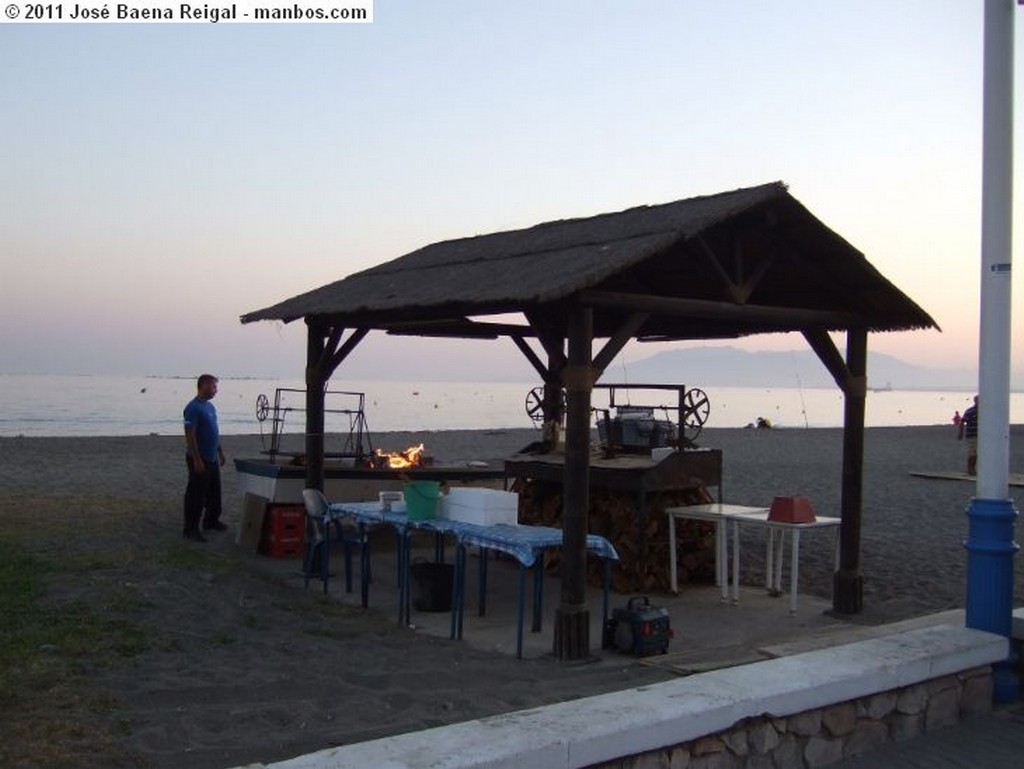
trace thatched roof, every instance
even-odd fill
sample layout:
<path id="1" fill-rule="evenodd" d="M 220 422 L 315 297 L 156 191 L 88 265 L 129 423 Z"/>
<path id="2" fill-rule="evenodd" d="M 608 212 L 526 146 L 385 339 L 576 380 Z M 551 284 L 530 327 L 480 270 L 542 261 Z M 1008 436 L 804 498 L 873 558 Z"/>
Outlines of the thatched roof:
<path id="1" fill-rule="evenodd" d="M 651 315 L 637 335 L 642 338 L 685 339 L 732 336 L 815 327 L 833 330 L 860 327 L 875 331 L 936 327 L 932 318 L 870 265 L 864 255 L 823 224 L 777 183 L 584 218 L 547 222 L 528 228 L 437 243 L 242 317 L 242 323 L 315 317 L 338 327 L 401 328 L 412 333 L 439 329 L 449 320 L 452 335 L 472 335 L 462 318 L 523 311 L 559 324 L 568 303 L 581 302 L 595 307 L 595 335 L 610 336 L 632 312 L 645 311 Z"/>

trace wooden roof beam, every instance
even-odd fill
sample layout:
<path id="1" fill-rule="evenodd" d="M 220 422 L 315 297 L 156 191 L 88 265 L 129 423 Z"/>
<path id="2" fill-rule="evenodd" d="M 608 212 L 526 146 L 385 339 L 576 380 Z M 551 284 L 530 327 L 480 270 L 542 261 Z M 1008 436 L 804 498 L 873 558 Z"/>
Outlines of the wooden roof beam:
<path id="1" fill-rule="evenodd" d="M 559 331 L 540 314 L 532 310 L 525 310 L 525 315 L 533 331 L 549 357 L 549 368 L 553 371 L 560 371 L 567 363 L 564 331 Z"/>
<path id="2" fill-rule="evenodd" d="M 344 360 L 361 342 L 369 332 L 369 328 L 355 328 L 346 341 L 340 347 L 338 346 L 343 330 L 339 326 L 332 329 L 325 355 L 329 356 L 327 360 L 327 367 L 324 372 L 325 380 L 330 377 Z"/>
<path id="3" fill-rule="evenodd" d="M 642 312 L 637 312 L 631 314 L 593 359 L 593 365 L 599 376 L 611 363 L 614 358 L 622 349 L 640 330 L 650 317 L 650 313 Z"/>
<path id="4" fill-rule="evenodd" d="M 387 323 L 378 324 L 378 328 L 391 335 L 443 337 L 478 339 L 496 339 L 501 336 L 533 336 L 535 332 L 528 326 L 503 323 L 490 323 L 460 318 L 458 319 L 449 319 Z"/>
<path id="5" fill-rule="evenodd" d="M 697 235 L 694 239 L 706 261 L 723 283 L 729 299 L 736 304 L 745 304 L 776 259 L 777 249 L 774 245 L 768 255 L 756 260 L 748 275 L 744 251 L 737 233 L 732 232 L 732 251 L 734 275 L 730 275 L 723 265 L 716 252 L 702 235 Z"/>
<path id="6" fill-rule="evenodd" d="M 517 347 L 523 354 L 541 377 L 542 381 L 547 381 L 550 376 L 550 373 L 547 367 L 533 349 L 529 345 L 521 335 L 510 335 L 510 338 Z"/>
<path id="7" fill-rule="evenodd" d="M 867 389 L 866 371 L 857 372 L 849 360 L 845 360 L 825 328 L 811 328 L 801 331 L 804 337 L 845 395 L 863 397 Z M 848 329 L 848 347 L 855 347 L 853 341 L 864 337 L 863 344 L 866 348 L 866 329 Z M 862 370 L 867 364 L 861 364 Z"/>
<path id="8" fill-rule="evenodd" d="M 864 326 L 864 321 L 859 316 L 849 313 L 798 308 L 755 305 L 742 305 L 725 302 L 591 290 L 586 290 L 579 293 L 580 304 L 596 308 L 648 313 L 655 315 L 682 317 L 776 326 L 780 330 L 800 330 L 804 328 L 818 326 L 835 329 Z"/>

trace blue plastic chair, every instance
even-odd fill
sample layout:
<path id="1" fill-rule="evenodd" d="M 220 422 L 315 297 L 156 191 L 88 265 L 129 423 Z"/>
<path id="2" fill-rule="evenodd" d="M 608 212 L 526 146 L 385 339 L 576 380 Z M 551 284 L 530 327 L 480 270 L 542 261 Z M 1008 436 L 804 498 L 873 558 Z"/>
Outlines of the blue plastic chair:
<path id="1" fill-rule="evenodd" d="M 336 541 L 341 542 L 343 549 L 346 592 L 352 593 L 352 546 L 359 547 L 361 563 L 368 582 L 369 576 L 368 544 L 362 531 L 353 531 L 345 529 L 339 520 L 327 520 L 328 501 L 322 492 L 316 489 L 303 489 L 303 497 L 307 522 L 307 541 L 303 569 L 306 588 L 312 578 L 314 565 L 319 564 L 319 576 L 323 586 L 323 592 L 327 594 L 330 575 L 330 551 L 332 543 Z M 330 527 L 331 522 L 335 527 L 336 534 L 332 539 Z M 363 587 L 364 603 L 367 591 L 364 583 Z"/>

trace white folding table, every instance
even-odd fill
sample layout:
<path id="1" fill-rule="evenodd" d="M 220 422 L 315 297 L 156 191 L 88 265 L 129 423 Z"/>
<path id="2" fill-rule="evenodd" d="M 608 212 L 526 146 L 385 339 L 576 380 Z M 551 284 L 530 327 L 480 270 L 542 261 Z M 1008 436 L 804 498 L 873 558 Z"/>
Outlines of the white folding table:
<path id="1" fill-rule="evenodd" d="M 733 516 L 745 514 L 767 516 L 768 508 L 718 503 L 713 503 L 665 508 L 669 519 L 670 557 L 670 584 L 673 595 L 678 593 L 676 536 L 676 521 L 685 519 L 715 523 L 715 563 L 716 583 L 722 590 L 722 601 L 729 601 L 728 584 L 728 554 L 726 521 Z"/>
<path id="2" fill-rule="evenodd" d="M 746 524 L 764 527 L 768 530 L 766 558 L 766 589 L 781 594 L 781 580 L 784 540 L 786 531 L 791 532 L 791 563 L 789 612 L 794 615 L 797 610 L 797 602 L 800 546 L 801 532 L 810 529 L 830 528 L 834 530 L 834 568 L 839 569 L 839 541 L 838 532 L 841 521 L 839 517 L 817 517 L 815 521 L 804 523 L 791 523 L 768 520 L 767 509 L 756 512 L 736 513 L 728 517 L 733 526 L 733 601 L 738 602 L 739 584 L 740 526 Z"/>

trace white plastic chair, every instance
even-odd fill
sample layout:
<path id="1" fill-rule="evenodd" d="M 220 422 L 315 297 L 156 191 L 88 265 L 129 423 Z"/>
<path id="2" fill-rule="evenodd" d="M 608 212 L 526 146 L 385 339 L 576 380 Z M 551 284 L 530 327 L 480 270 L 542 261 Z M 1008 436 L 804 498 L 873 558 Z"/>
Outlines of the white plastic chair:
<path id="1" fill-rule="evenodd" d="M 357 532 L 350 532 L 343 528 L 340 521 L 328 521 L 327 516 L 329 503 L 323 492 L 317 489 L 308 488 L 303 490 L 303 497 L 307 521 L 307 541 L 303 568 L 306 588 L 311 578 L 314 564 L 319 564 L 319 575 L 323 585 L 323 592 L 327 594 L 330 575 L 330 548 L 332 541 L 340 541 L 343 546 L 346 592 L 352 593 L 352 578 L 351 549 L 353 545 L 359 546 L 361 555 L 365 544 L 362 537 Z M 332 522 L 336 525 L 337 536 L 332 540 L 329 527 Z"/>

